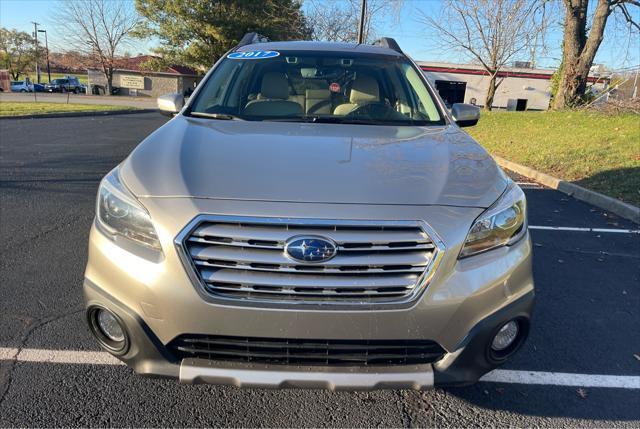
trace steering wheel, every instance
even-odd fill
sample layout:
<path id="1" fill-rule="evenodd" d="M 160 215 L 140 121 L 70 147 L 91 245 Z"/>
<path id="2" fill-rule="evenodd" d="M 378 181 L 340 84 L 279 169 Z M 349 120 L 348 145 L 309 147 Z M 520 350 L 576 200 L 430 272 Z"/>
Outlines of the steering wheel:
<path id="1" fill-rule="evenodd" d="M 331 108 L 331 100 L 323 100 L 315 105 L 307 111 L 307 114 L 315 114 L 322 108 L 327 107 Z"/>
<path id="2" fill-rule="evenodd" d="M 390 113 L 395 111 L 390 108 L 387 104 L 380 102 L 371 102 L 364 104 L 358 105 L 344 116 L 366 116 L 372 119 L 382 119 L 388 117 Z"/>

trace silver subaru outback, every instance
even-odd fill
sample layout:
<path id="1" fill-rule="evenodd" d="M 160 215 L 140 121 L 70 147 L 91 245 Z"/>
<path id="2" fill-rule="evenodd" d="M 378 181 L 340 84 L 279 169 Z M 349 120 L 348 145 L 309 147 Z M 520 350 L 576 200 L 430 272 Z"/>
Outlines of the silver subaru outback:
<path id="1" fill-rule="evenodd" d="M 88 325 L 101 346 L 141 374 L 176 378 L 185 383 L 216 383 L 240 386 L 345 389 L 408 388 L 470 384 L 515 354 L 528 334 L 534 294 L 525 197 L 521 189 L 500 171 L 495 161 L 460 128 L 476 124 L 480 112 L 473 106 L 455 103 L 449 113 L 421 72 L 392 39 L 384 38 L 373 45 L 302 42 L 270 42 L 255 34 L 250 34 L 213 66 L 187 103 L 178 93 L 159 98 L 160 111 L 174 118 L 154 132 L 101 181 L 84 282 Z"/>

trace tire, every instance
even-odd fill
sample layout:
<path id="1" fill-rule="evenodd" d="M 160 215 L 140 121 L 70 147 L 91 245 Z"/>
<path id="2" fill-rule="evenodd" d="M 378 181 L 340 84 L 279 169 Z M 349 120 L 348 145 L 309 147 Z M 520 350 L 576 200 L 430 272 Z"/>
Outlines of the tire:
<path id="1" fill-rule="evenodd" d="M 28 92 L 24 89 L 21 89 L 20 91 L 21 93 L 25 93 Z"/>
<path id="2" fill-rule="evenodd" d="M 79 89 L 78 88 L 74 88 L 73 92 L 74 94 L 78 94 L 79 93 Z"/>

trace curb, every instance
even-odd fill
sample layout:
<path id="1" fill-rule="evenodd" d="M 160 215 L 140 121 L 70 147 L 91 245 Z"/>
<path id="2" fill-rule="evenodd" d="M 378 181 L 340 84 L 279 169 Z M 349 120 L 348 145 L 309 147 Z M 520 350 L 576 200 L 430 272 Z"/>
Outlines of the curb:
<path id="1" fill-rule="evenodd" d="M 585 202 L 614 213 L 619 216 L 634 222 L 640 224 L 640 208 L 616 199 L 557 178 L 528 167 L 512 162 L 497 156 L 493 156 L 497 163 L 502 167 L 529 178 L 548 187 L 564 193 L 578 200 Z"/>
<path id="2" fill-rule="evenodd" d="M 123 110 L 103 111 L 89 111 L 67 112 L 37 114 L 13 116 L 0 116 L 0 120 L 17 119 L 61 118 L 74 117 L 104 116 L 106 116 L 146 113 L 160 112 L 158 109 L 121 109 Z"/>

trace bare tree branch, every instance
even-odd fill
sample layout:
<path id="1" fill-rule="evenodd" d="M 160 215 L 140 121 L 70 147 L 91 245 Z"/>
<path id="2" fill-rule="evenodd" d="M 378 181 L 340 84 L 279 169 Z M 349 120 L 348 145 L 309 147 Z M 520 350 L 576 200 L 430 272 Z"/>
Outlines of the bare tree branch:
<path id="1" fill-rule="evenodd" d="M 132 40 L 132 33 L 140 25 L 140 19 L 133 8 L 128 8 L 126 3 L 122 0 L 65 0 L 64 7 L 60 8 L 55 18 L 63 28 L 58 30 L 71 50 L 85 55 L 101 68 L 107 82 L 106 94 L 111 94 L 113 74 L 121 49 L 128 41 Z"/>
<path id="2" fill-rule="evenodd" d="M 308 9 L 307 18 L 313 30 L 313 36 L 315 40 L 346 42 L 357 42 L 357 33 L 360 14 L 361 0 L 307 0 Z M 395 20 L 399 19 L 399 13 L 403 4 L 403 0 L 367 0 L 366 5 L 364 31 L 365 41 L 371 42 L 377 38 L 376 29 L 381 24 L 381 20 L 391 17 Z"/>
<path id="3" fill-rule="evenodd" d="M 616 6 L 621 10 L 621 11 L 626 21 L 630 26 L 634 27 L 639 30 L 640 30 L 640 24 L 633 19 L 627 8 L 626 4 L 622 3 L 621 3 Z M 639 6 L 640 6 L 640 2 L 630 1 L 628 2 L 630 3 Z"/>
<path id="4" fill-rule="evenodd" d="M 543 39 L 548 27 L 548 17 L 543 6 L 548 0 L 444 0 L 441 5 L 440 13 L 436 15 L 421 12 L 417 20 L 432 30 L 438 41 L 451 49 L 458 50 L 475 62 L 481 65 L 490 77 L 490 81 L 484 105 L 486 109 L 491 109 L 495 92 L 502 81 L 497 80 L 498 72 L 522 52 L 536 52 L 539 37 Z"/>

